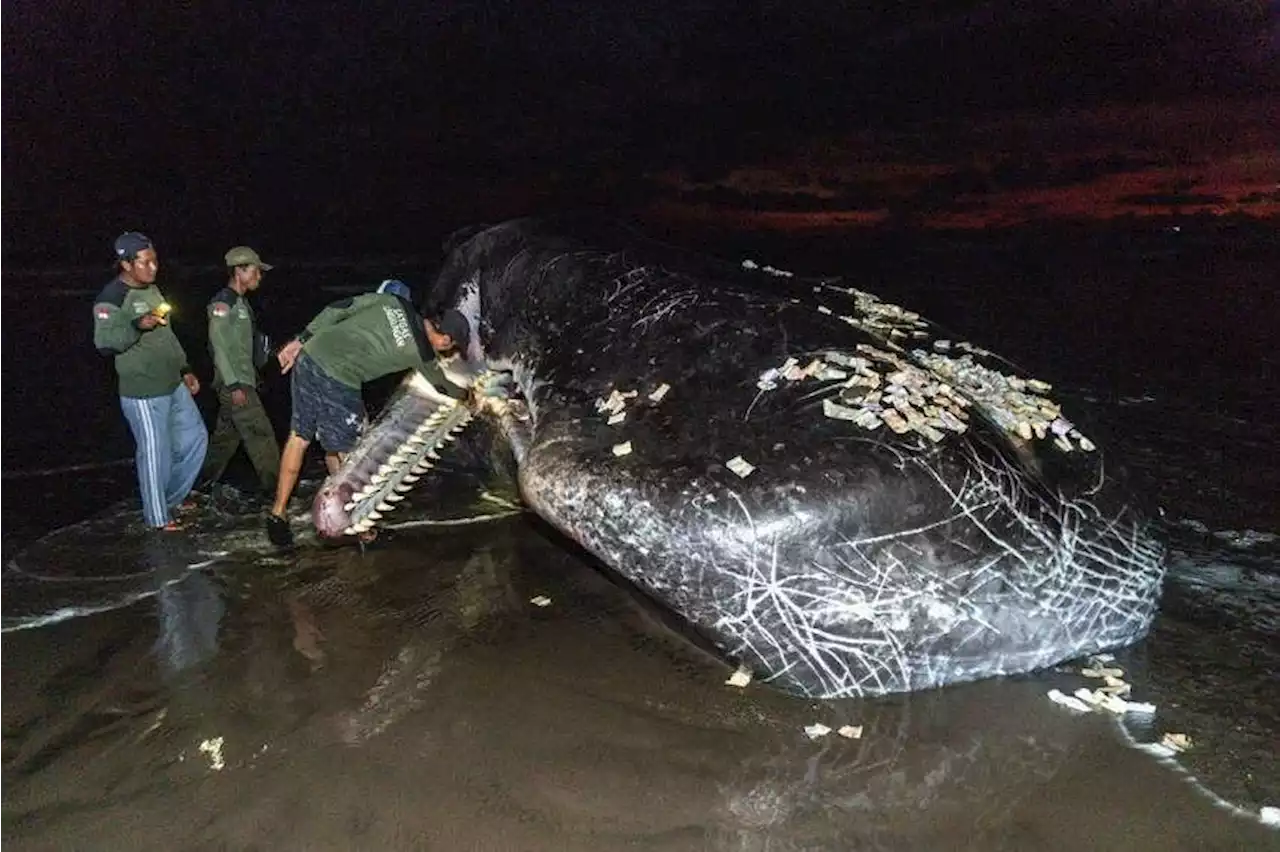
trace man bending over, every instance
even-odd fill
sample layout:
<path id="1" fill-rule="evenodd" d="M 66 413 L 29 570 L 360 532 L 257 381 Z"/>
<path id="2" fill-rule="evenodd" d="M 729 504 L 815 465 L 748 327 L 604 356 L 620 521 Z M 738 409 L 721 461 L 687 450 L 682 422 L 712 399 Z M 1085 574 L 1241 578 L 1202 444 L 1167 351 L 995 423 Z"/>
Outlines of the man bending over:
<path id="1" fill-rule="evenodd" d="M 338 469 L 344 455 L 355 447 L 365 415 L 361 390 L 364 383 L 410 369 L 418 369 L 434 386 L 455 399 L 467 399 L 468 392 L 449 381 L 434 356 L 466 347 L 471 330 L 464 316 L 455 310 L 446 311 L 437 323 L 420 317 L 409 301 L 391 293 L 369 293 L 338 301 L 325 308 L 298 337 L 281 348 L 278 357 L 283 374 L 292 370 L 291 390 L 292 410 L 290 435 L 282 452 L 275 501 L 267 520 L 268 536 L 273 544 L 286 547 L 292 543 L 286 512 L 308 446 L 317 438 L 325 452 L 326 467 L 331 475 Z"/>

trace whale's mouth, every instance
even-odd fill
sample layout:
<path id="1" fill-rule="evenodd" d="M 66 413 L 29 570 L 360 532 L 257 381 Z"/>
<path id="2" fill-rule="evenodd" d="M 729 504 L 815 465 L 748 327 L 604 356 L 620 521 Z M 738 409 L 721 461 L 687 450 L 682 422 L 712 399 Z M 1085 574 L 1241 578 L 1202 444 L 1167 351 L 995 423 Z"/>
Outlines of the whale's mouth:
<path id="1" fill-rule="evenodd" d="M 420 477 L 428 471 L 439 457 L 439 453 L 471 420 L 472 412 L 466 405 L 440 392 L 417 372 L 408 377 L 338 470 L 326 479 L 313 503 L 313 518 L 318 534 L 325 539 L 360 534 L 374 527 L 384 514 L 393 510 Z"/>

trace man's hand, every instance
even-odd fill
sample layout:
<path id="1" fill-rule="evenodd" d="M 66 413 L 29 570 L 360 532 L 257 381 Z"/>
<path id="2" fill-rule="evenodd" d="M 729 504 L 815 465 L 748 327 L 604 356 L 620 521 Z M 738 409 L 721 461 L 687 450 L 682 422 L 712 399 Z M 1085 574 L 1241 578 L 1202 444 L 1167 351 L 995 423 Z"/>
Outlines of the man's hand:
<path id="1" fill-rule="evenodd" d="M 231 402 L 234 407 L 241 407 L 245 405 L 248 399 L 246 392 L 243 388 L 236 388 L 230 392 L 230 398 Z"/>
<path id="2" fill-rule="evenodd" d="M 191 395 L 194 396 L 198 394 L 200 389 L 200 383 L 198 377 L 193 373 L 187 373 L 183 375 L 183 380 Z"/>
<path id="3" fill-rule="evenodd" d="M 160 325 L 165 324 L 165 320 L 152 312 L 141 316 L 134 323 L 135 327 L 143 331 L 151 330 Z"/>
<path id="4" fill-rule="evenodd" d="M 296 360 L 302 348 L 302 344 L 299 340 L 294 339 L 282 347 L 277 354 L 277 359 L 280 365 L 282 375 L 289 372 Z"/>

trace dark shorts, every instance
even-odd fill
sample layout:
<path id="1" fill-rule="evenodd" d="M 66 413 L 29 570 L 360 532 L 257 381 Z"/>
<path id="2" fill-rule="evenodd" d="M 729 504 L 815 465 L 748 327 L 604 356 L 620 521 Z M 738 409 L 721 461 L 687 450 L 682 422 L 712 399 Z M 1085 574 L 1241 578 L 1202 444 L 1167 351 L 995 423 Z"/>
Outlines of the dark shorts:
<path id="1" fill-rule="evenodd" d="M 331 378 L 307 354 L 299 354 L 292 371 L 291 394 L 292 406 L 291 431 L 308 441 L 318 440 L 325 451 L 344 453 L 353 449 L 358 439 L 365 414 L 361 393 Z"/>

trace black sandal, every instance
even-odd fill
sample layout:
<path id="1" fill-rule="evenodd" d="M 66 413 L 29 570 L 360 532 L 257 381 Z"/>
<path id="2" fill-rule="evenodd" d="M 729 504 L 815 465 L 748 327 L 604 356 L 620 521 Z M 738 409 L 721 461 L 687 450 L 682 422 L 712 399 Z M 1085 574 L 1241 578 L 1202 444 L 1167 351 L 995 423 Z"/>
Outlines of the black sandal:
<path id="1" fill-rule="evenodd" d="M 278 547 L 291 547 L 295 542 L 288 522 L 285 518 L 272 514 L 268 514 L 266 522 L 267 535 L 271 543 Z"/>

